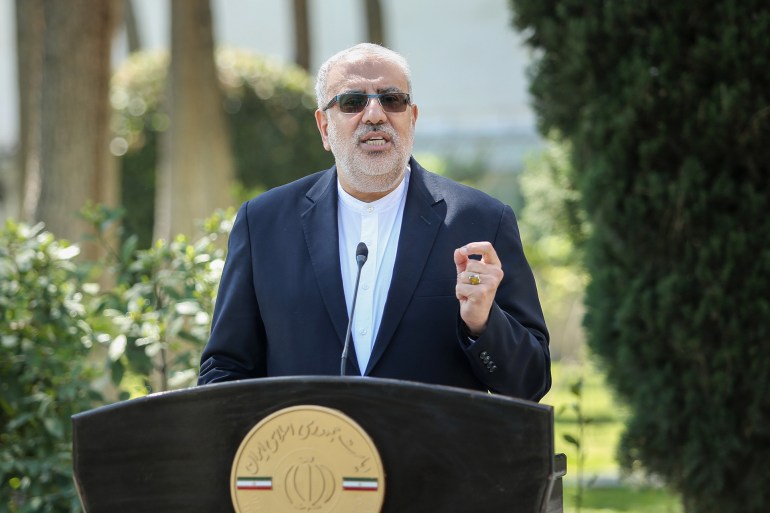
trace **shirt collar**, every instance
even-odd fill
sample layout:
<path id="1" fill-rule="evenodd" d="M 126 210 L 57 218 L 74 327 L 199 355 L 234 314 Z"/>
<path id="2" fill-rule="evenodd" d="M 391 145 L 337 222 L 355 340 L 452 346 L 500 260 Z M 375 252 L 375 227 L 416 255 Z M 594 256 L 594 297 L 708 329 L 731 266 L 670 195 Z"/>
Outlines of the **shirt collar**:
<path id="1" fill-rule="evenodd" d="M 352 196 L 343 189 L 338 178 L 337 185 L 339 201 L 348 208 L 356 212 L 365 213 L 382 212 L 399 205 L 407 189 L 410 176 L 411 168 L 407 165 L 403 178 L 399 185 L 392 191 L 385 196 L 372 202 L 364 202 Z"/>

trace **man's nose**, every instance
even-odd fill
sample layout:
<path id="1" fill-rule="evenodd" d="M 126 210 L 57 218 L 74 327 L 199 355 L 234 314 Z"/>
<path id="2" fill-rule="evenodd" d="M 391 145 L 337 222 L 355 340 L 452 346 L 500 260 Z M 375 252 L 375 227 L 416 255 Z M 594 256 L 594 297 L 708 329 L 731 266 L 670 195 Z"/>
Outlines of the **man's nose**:
<path id="1" fill-rule="evenodd" d="M 368 124 L 376 125 L 384 123 L 387 121 L 387 117 L 378 98 L 370 98 L 364 110 L 362 121 L 363 123 Z"/>

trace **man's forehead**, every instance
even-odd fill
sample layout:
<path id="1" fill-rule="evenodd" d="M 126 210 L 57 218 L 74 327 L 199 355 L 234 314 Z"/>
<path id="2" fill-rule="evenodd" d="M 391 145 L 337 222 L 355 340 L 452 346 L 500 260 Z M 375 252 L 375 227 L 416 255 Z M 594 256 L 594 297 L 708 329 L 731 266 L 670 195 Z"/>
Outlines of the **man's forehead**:
<path id="1" fill-rule="evenodd" d="M 345 90 L 365 89 L 369 85 L 374 85 L 376 89 L 395 89 L 406 91 L 408 87 L 406 77 L 402 68 L 394 62 L 377 56 L 362 54 L 352 54 L 340 60 L 330 70 L 328 83 L 329 93 Z"/>

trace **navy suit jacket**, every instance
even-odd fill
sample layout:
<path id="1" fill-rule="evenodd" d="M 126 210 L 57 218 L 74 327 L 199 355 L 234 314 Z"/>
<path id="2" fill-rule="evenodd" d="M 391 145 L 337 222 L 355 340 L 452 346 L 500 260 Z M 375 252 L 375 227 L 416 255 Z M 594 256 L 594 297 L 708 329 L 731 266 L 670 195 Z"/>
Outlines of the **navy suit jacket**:
<path id="1" fill-rule="evenodd" d="M 524 256 L 514 214 L 511 208 L 483 193 L 426 171 L 413 159 L 393 277 L 381 323 L 365 375 L 491 391 L 537 401 L 551 388 L 548 336 L 532 273 Z M 241 206 L 234 223 L 214 313 L 210 339 L 202 355 L 199 384 L 258 377 L 296 375 L 338 375 L 348 317 L 341 276 L 337 224 L 337 181 L 334 167 L 264 193 Z M 455 295 L 456 271 L 452 252 L 470 241 L 491 241 L 501 260 L 504 273 L 485 333 L 471 345 L 465 336 Z M 361 375 L 352 343 L 346 368 L 349 374 Z"/>

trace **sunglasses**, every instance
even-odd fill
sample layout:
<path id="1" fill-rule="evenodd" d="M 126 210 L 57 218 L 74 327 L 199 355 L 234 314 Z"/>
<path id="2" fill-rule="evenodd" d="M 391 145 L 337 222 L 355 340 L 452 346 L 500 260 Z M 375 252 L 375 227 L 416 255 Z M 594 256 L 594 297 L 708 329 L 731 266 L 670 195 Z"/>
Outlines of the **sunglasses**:
<path id="1" fill-rule="evenodd" d="M 406 93 L 396 92 L 391 92 L 387 93 L 376 94 L 354 93 L 345 93 L 334 96 L 322 111 L 327 110 L 337 103 L 342 113 L 351 114 L 362 112 L 367 106 L 371 98 L 378 98 L 383 111 L 390 113 L 400 113 L 405 111 L 410 103 L 410 95 Z"/>

